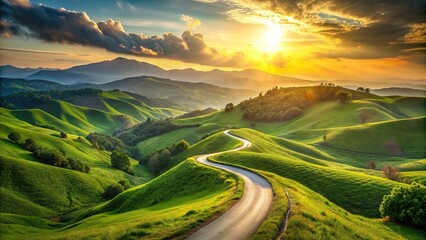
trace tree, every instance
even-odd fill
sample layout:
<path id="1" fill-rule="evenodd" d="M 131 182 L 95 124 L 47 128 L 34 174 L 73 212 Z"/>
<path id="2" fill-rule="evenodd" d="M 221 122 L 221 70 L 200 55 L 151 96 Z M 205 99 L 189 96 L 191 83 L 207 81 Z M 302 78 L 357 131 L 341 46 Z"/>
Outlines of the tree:
<path id="1" fill-rule="evenodd" d="M 29 138 L 25 140 L 24 145 L 25 149 L 27 149 L 27 150 L 32 152 L 34 151 L 36 146 L 36 142 L 33 139 Z"/>
<path id="2" fill-rule="evenodd" d="M 228 112 L 233 110 L 234 106 L 234 104 L 233 103 L 229 103 L 227 104 L 226 104 L 225 108 L 225 112 Z"/>
<path id="3" fill-rule="evenodd" d="M 172 154 L 173 156 L 178 154 L 184 151 L 189 148 L 190 145 L 186 141 L 182 139 L 183 140 L 181 140 L 175 144 L 171 152 L 171 156 Z"/>
<path id="4" fill-rule="evenodd" d="M 325 134 L 324 133 L 323 138 L 324 143 L 327 143 L 327 135 Z"/>
<path id="5" fill-rule="evenodd" d="M 130 188 L 131 187 L 130 182 L 126 179 L 122 179 L 124 180 L 120 180 L 118 183 L 123 186 L 124 190 L 126 190 Z"/>
<path id="6" fill-rule="evenodd" d="M 388 217 L 392 220 L 422 228 L 426 228 L 426 187 L 418 183 L 413 182 L 410 186 L 403 186 L 395 187 L 389 195 L 385 195 L 381 204 L 380 205 L 379 210 L 382 217 Z"/>
<path id="7" fill-rule="evenodd" d="M 371 169 L 376 169 L 377 167 L 377 163 L 374 161 L 370 161 L 367 165 L 368 168 Z"/>
<path id="8" fill-rule="evenodd" d="M 357 90 L 358 91 L 364 92 L 366 90 L 362 87 L 358 87 Z"/>
<path id="9" fill-rule="evenodd" d="M 337 95 L 338 100 L 339 98 L 340 103 L 344 103 L 350 100 L 351 98 L 351 94 L 349 93 L 344 91 L 340 91 Z"/>
<path id="10" fill-rule="evenodd" d="M 366 88 L 363 90 L 367 93 L 370 93 L 370 88 Z"/>
<path id="11" fill-rule="evenodd" d="M 128 155 L 122 152 L 117 151 L 113 151 L 111 155 L 111 162 L 112 166 L 116 168 L 121 170 L 126 171 L 129 169 L 130 165 L 130 161 Z"/>
<path id="12" fill-rule="evenodd" d="M 8 136 L 8 137 L 11 141 L 16 143 L 20 138 L 20 133 L 16 132 L 11 132 Z"/>
<path id="13" fill-rule="evenodd" d="M 108 185 L 105 189 L 104 194 L 103 192 L 103 197 L 107 199 L 111 199 L 118 195 L 119 194 L 124 191 L 124 187 L 120 184 L 116 183 L 114 184 Z"/>
<path id="14" fill-rule="evenodd" d="M 65 138 L 66 139 L 67 138 L 67 134 L 63 132 L 60 132 L 60 134 L 61 138 Z"/>
<path id="15" fill-rule="evenodd" d="M 397 181 L 400 177 L 400 172 L 399 168 L 395 167 L 392 166 L 388 164 L 389 165 L 385 165 L 383 169 L 383 175 L 387 178 L 391 180 Z"/>

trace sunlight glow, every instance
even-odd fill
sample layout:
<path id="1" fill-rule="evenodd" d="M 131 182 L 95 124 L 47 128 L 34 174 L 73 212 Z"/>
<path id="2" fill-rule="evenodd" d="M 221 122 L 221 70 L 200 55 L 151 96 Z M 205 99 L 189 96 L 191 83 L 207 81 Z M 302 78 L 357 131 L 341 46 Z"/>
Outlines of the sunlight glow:
<path id="1" fill-rule="evenodd" d="M 269 52 L 274 52 L 278 51 L 282 49 L 282 44 L 281 46 L 283 35 L 284 35 L 284 31 L 283 27 L 276 23 L 275 23 L 269 22 L 271 23 L 266 23 L 267 29 L 263 36 L 262 43 L 262 47 L 261 45 L 262 50 Z"/>

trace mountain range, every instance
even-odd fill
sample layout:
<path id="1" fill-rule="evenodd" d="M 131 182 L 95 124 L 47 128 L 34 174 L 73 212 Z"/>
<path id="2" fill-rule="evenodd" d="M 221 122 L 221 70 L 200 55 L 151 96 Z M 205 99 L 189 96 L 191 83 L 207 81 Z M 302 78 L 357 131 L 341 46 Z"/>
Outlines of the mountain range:
<path id="1" fill-rule="evenodd" d="M 0 77 L 7 78 L 23 78 L 32 80 L 36 79 L 41 80 L 47 80 L 63 84 L 77 84 L 81 83 L 102 84 L 126 78 L 142 76 L 152 76 L 180 81 L 191 82 L 201 82 L 229 88 L 249 89 L 259 91 L 263 91 L 271 88 L 275 86 L 288 87 L 299 86 L 316 85 L 323 81 L 315 81 L 272 74 L 263 71 L 252 69 L 248 69 L 237 71 L 225 71 L 217 69 L 209 71 L 199 71 L 191 68 L 166 70 L 149 63 L 119 57 L 115 59 L 77 66 L 66 69 L 20 68 L 8 65 L 4 66 L 0 66 Z M 354 89 L 360 86 L 372 88 L 382 88 L 397 87 L 401 88 L 426 89 L 426 79 L 412 80 L 408 79 L 396 81 L 389 81 L 385 79 L 379 80 L 358 81 L 356 80 L 334 80 L 333 82 L 338 85 Z"/>

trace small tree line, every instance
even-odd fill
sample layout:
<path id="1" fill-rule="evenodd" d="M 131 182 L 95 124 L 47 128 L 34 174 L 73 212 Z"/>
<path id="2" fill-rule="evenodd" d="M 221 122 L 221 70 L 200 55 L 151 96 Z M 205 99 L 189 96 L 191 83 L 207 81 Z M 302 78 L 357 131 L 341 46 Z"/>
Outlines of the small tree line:
<path id="1" fill-rule="evenodd" d="M 18 143 L 21 137 L 18 132 L 12 132 L 7 136 L 11 141 L 25 149 L 33 153 L 33 156 L 41 162 L 50 165 L 58 167 L 65 168 L 81 172 L 88 173 L 90 172 L 90 167 L 86 164 L 79 160 L 67 157 L 64 152 L 55 149 L 51 149 L 43 147 L 37 145 L 36 141 L 31 138 L 27 138 L 23 143 Z"/>
<path id="2" fill-rule="evenodd" d="M 167 147 L 157 151 L 151 155 L 152 156 L 148 159 L 144 161 L 148 167 L 153 173 L 158 174 L 165 170 L 169 165 L 170 163 L 170 159 L 171 157 L 183 152 L 187 149 L 189 148 L 189 144 L 184 140 L 183 139 L 174 144 L 175 145 L 171 148 Z"/>

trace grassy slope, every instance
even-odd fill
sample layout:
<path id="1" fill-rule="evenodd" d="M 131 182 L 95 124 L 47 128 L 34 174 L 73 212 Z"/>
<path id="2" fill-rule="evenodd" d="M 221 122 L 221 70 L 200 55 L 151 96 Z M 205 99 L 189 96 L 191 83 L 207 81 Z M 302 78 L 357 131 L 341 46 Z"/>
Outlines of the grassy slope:
<path id="1" fill-rule="evenodd" d="M 241 130 L 232 130 L 233 133 L 248 139 L 254 143 L 249 150 L 242 152 L 229 153 L 216 156 L 214 160 L 251 168 L 263 174 L 269 179 L 288 187 L 293 203 L 292 217 L 285 237 L 291 239 L 307 239 L 311 238 L 332 239 L 351 239 L 355 238 L 376 239 L 400 239 L 405 238 L 420 239 L 424 232 L 390 223 L 384 224 L 377 220 L 355 215 L 378 216 L 378 206 L 384 194 L 388 194 L 394 186 L 401 185 L 386 179 L 346 170 L 331 167 L 327 167 L 303 161 L 295 156 L 280 156 L 282 145 L 277 139 L 252 130 L 245 129 Z M 313 151 L 310 149 L 304 150 L 298 150 L 305 153 Z M 269 149 L 269 154 L 265 154 L 265 149 Z M 365 234 L 365 229 L 371 229 L 367 234 Z"/>
<path id="2" fill-rule="evenodd" d="M 255 144 L 248 150 L 235 153 L 226 153 L 215 158 L 218 160 L 239 164 L 265 171 L 269 171 L 285 177 L 293 179 L 301 183 L 326 197 L 331 201 L 353 213 L 360 214 L 367 216 L 378 216 L 378 207 L 382 199 L 383 195 L 388 194 L 394 186 L 400 185 L 400 183 L 390 181 L 384 178 L 372 176 L 365 174 L 337 168 L 322 166 L 318 164 L 301 160 L 297 155 L 285 155 L 279 154 L 281 146 L 272 139 L 268 139 L 268 136 L 256 131 L 247 129 L 241 130 L 232 130 L 232 132 L 253 142 Z M 308 149 L 303 152 L 313 151 Z"/>
<path id="3" fill-rule="evenodd" d="M 166 173 L 145 185 L 133 188 L 126 191 L 107 203 L 83 213 L 84 216 L 91 216 L 65 226 L 43 223 L 39 223 L 36 228 L 28 226 L 32 224 L 33 219 L 17 219 L 6 215 L 3 221 L 9 224 L 9 228 L 4 230 L 4 234 L 12 239 L 30 238 L 35 239 L 79 239 L 83 238 L 98 239 L 138 239 L 142 237 L 146 239 L 162 239 L 184 234 L 211 217 L 225 210 L 234 199 L 240 197 L 242 193 L 242 183 L 232 174 L 201 165 L 193 160 L 187 160 Z M 30 236 L 22 233 L 35 233 Z M 13 225 L 9 223 L 17 223 Z"/>
<path id="4" fill-rule="evenodd" d="M 0 146 L 2 150 L 2 162 L 12 175 L 2 172 L 2 191 L 9 196 L 8 204 L 2 205 L 2 212 L 17 213 L 23 213 L 17 206 L 22 206 L 22 209 L 28 210 L 30 205 L 32 210 L 24 213 L 39 216 L 54 215 L 60 212 L 68 211 L 81 206 L 97 203 L 101 200 L 99 194 L 104 191 L 100 187 L 122 179 L 129 179 L 132 184 L 139 184 L 145 182 L 152 178 L 151 174 L 135 160 L 131 161 L 134 169 L 138 176 L 131 176 L 111 166 L 108 152 L 98 150 L 92 147 L 86 142 L 80 142 L 76 141 L 77 136 L 68 134 L 68 139 L 59 138 L 59 132 L 34 126 L 6 115 L 0 115 Z M 60 149 L 68 156 L 82 161 L 91 167 L 91 174 L 84 174 L 39 163 L 33 158 L 31 153 L 11 142 L 7 138 L 7 134 L 15 130 L 21 134 L 20 143 L 27 138 L 33 138 L 41 147 Z M 44 188 L 54 186 L 55 191 L 46 192 Z M 81 179 L 80 183 L 76 183 L 76 179 Z M 48 204 L 51 198 L 52 205 Z M 45 207 L 51 208 L 48 212 Z M 52 177 L 39 177 L 50 175 Z M 44 186 L 39 189 L 37 185 Z M 74 199 L 70 204 L 69 199 Z M 88 193 L 88 189 L 93 192 Z"/>
<path id="5" fill-rule="evenodd" d="M 418 117 L 399 120 L 385 121 L 377 123 L 370 123 L 352 127 L 330 130 L 327 134 L 327 146 L 353 151 L 370 153 L 388 155 L 395 155 L 392 150 L 387 148 L 385 144 L 392 142 L 401 147 L 402 151 L 402 155 L 426 157 L 426 152 L 425 148 L 426 144 L 426 131 L 418 131 L 426 126 L 426 117 Z"/>
<path id="6" fill-rule="evenodd" d="M 184 113 L 181 111 L 168 108 L 155 108 L 151 107 L 129 95 L 123 92 L 119 91 L 104 91 L 101 95 L 89 97 L 80 97 L 65 99 L 67 101 L 79 106 L 83 106 L 96 109 L 103 111 L 120 114 L 125 114 L 131 116 L 141 122 L 145 121 L 148 118 L 155 119 L 168 117 L 173 116 L 177 116 Z"/>

